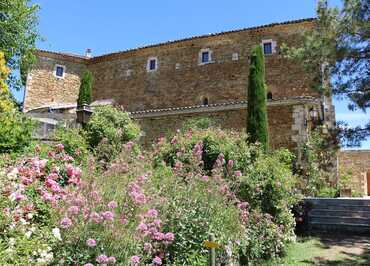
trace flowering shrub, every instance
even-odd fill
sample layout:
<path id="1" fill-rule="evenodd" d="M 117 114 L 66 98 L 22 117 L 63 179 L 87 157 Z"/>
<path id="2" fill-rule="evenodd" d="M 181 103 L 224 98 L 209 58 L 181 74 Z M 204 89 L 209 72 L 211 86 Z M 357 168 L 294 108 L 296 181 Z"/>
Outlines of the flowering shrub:
<path id="1" fill-rule="evenodd" d="M 98 160 L 103 160 L 107 162 L 112 160 L 121 152 L 123 144 L 136 139 L 139 135 L 141 129 L 130 119 L 129 114 L 109 105 L 107 106 L 102 106 L 94 108 L 94 111 L 90 119 L 85 128 L 85 130 L 87 141 L 91 148 L 95 150 Z"/>
<path id="2" fill-rule="evenodd" d="M 297 199 L 295 191 L 295 178 L 292 173 L 291 165 L 293 157 L 291 153 L 286 150 L 281 150 L 266 154 L 257 145 L 248 145 L 246 141 L 247 136 L 241 133 L 223 131 L 218 129 L 209 129 L 207 130 L 191 130 L 184 132 L 180 132 L 169 141 L 160 140 L 156 153 L 156 163 L 160 165 L 159 161 L 164 160 L 166 164 L 176 168 L 180 167 L 191 171 L 192 157 L 197 156 L 200 161 L 199 165 L 209 176 L 217 176 L 225 180 L 228 185 L 220 187 L 225 194 L 233 195 L 241 202 L 248 202 L 249 206 L 247 210 L 260 212 L 264 221 L 266 216 L 270 217 L 267 228 L 272 228 L 270 233 L 279 227 L 281 232 L 275 236 L 280 242 L 285 243 L 294 240 L 294 232 L 295 220 L 290 210 Z M 245 255 L 252 263 L 256 259 L 281 254 L 285 245 L 279 245 L 279 250 L 273 250 L 265 257 L 262 249 L 260 255 L 250 256 L 249 252 L 258 247 L 243 248 L 247 251 Z M 246 238 L 251 239 L 256 228 L 247 232 Z M 251 241 L 247 245 L 253 245 L 258 243 Z M 253 223 L 247 225 L 253 228 Z M 268 246 L 268 243 L 262 244 Z"/>
<path id="3" fill-rule="evenodd" d="M 266 258 L 281 255 L 285 244 L 291 238 L 294 221 L 288 208 L 291 198 L 289 170 L 285 162 L 290 155 L 283 151 L 272 155 L 263 155 L 258 147 L 245 144 L 243 135 L 210 130 L 180 133 L 168 142 L 163 139 L 154 147 L 154 151 L 143 153 L 136 144 L 130 141 L 122 145 L 122 152 L 104 168 L 98 167 L 97 158 L 91 157 L 85 160 L 76 160 L 72 154 L 76 154 L 76 149 L 59 144 L 47 151 L 37 146 L 34 156 L 22 157 L 15 166 L 6 167 L 0 175 L 1 198 L 0 243 L 0 264 L 28 265 L 33 264 L 46 265 L 50 264 L 67 265 L 205 265 L 207 260 L 207 250 L 201 245 L 212 232 L 221 246 L 217 253 L 218 261 L 225 263 L 238 259 L 240 254 L 250 264 Z M 282 197 L 287 197 L 285 204 Z"/>

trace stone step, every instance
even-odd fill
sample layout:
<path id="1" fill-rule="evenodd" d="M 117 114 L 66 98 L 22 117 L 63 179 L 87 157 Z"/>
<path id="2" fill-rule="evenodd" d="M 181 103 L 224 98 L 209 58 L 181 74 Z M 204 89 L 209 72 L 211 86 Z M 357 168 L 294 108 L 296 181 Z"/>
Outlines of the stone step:
<path id="1" fill-rule="evenodd" d="M 330 217 L 331 216 L 347 217 L 358 218 L 370 218 L 370 211 L 357 210 L 353 210 L 345 209 L 347 210 L 327 209 L 317 209 L 315 208 L 309 212 L 309 215 L 316 216 Z"/>
<path id="2" fill-rule="evenodd" d="M 341 198 L 309 198 L 305 200 L 311 203 L 315 206 L 370 206 L 370 199 L 361 199 Z"/>
<path id="3" fill-rule="evenodd" d="M 353 211 L 363 211 L 370 212 L 370 206 L 354 205 L 316 205 L 317 206 L 312 206 L 312 210 L 318 209 L 323 210 L 333 210 L 346 211 L 344 210 Z"/>
<path id="4" fill-rule="evenodd" d="M 311 222 L 309 225 L 309 230 L 312 232 L 338 232 L 342 233 L 344 232 L 354 234 L 352 233 L 368 235 L 370 234 L 370 227 L 369 225 L 359 224 L 354 224 L 348 223 L 344 224 L 328 223 L 321 223 Z"/>
<path id="5" fill-rule="evenodd" d="M 308 222 L 309 224 L 314 223 L 333 224 L 339 224 L 337 225 L 346 224 L 354 224 L 370 226 L 370 218 L 355 218 L 351 217 L 331 216 L 321 216 L 309 215 L 308 218 Z"/>

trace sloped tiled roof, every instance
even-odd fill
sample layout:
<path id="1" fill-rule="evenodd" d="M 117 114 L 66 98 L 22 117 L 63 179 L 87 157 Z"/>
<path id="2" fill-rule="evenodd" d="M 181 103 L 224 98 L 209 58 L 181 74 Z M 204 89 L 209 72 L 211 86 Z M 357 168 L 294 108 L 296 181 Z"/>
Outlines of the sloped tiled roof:
<path id="1" fill-rule="evenodd" d="M 169 41 L 161 43 L 148 45 L 140 47 L 130 49 L 116 52 L 106 54 L 90 58 L 85 56 L 72 54 L 70 53 L 56 52 L 44 50 L 36 50 L 41 53 L 48 54 L 58 56 L 62 56 L 66 58 L 75 58 L 86 62 L 91 61 L 99 61 L 107 57 L 111 58 L 117 55 L 123 54 L 140 50 L 150 48 L 158 47 L 167 45 L 174 44 L 186 41 L 210 37 L 224 35 L 232 33 L 236 33 L 245 31 L 260 30 L 276 26 L 302 23 L 307 22 L 311 22 L 315 20 L 315 18 L 308 18 L 304 19 L 292 20 L 289 21 L 274 23 L 263 25 L 246 28 L 227 31 L 220 32 L 216 33 L 189 37 L 173 41 Z"/>

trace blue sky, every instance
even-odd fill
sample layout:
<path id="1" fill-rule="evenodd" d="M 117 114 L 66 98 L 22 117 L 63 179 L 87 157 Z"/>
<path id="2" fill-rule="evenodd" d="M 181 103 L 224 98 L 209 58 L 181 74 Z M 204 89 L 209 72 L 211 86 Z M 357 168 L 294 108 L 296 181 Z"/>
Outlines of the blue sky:
<path id="1" fill-rule="evenodd" d="M 45 0 L 37 0 L 33 3 L 37 3 L 42 7 L 39 13 L 40 19 L 39 31 L 46 41 L 37 43 L 38 48 L 49 50 L 84 54 L 85 48 L 91 48 L 94 55 L 98 55 L 160 42 L 193 36 L 271 23 L 310 17 L 315 17 L 315 0 L 261 0 L 257 1 L 247 0 L 137 0 L 133 1 L 115 0 L 65 0 L 61 1 Z M 368 119 L 369 115 L 361 112 L 349 112 L 346 107 L 346 103 L 335 101 L 337 120 L 346 120 L 351 126 L 359 125 Z M 340 5 L 340 0 L 328 0 L 331 5 Z M 370 140 L 362 144 L 362 148 L 370 148 Z M 16 93 L 18 100 L 24 96 L 22 92 Z"/>

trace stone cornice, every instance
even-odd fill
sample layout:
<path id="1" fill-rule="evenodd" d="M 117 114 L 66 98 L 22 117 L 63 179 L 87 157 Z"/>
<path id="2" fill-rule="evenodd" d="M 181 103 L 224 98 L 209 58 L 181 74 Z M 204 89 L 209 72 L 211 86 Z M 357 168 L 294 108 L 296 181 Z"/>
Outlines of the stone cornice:
<path id="1" fill-rule="evenodd" d="M 234 110 L 247 109 L 247 101 L 240 101 L 236 102 L 231 102 L 215 104 L 194 106 L 180 107 L 174 108 L 158 109 L 129 112 L 130 116 L 135 119 L 146 118 L 153 118 L 166 116 L 191 114 L 202 113 L 206 113 L 224 111 Z M 318 104 L 321 102 L 320 99 L 311 97 L 300 97 L 298 98 L 284 99 L 276 100 L 272 100 L 268 101 L 267 106 L 285 106 L 289 105 L 312 104 Z"/>

